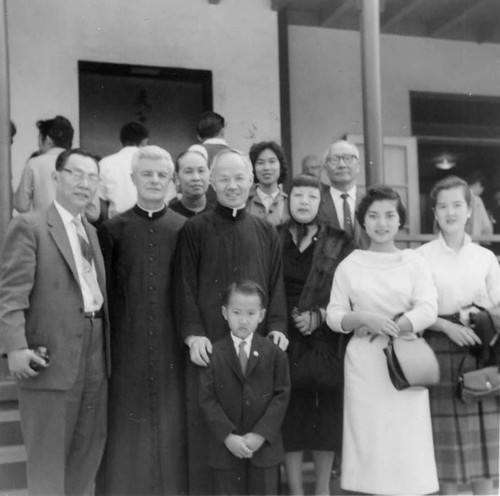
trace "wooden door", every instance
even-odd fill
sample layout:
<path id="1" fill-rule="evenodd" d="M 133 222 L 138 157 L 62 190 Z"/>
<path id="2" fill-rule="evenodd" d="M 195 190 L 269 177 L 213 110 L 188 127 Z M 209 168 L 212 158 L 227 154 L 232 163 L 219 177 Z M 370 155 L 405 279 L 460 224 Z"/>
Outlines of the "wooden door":
<path id="1" fill-rule="evenodd" d="M 420 234 L 420 209 L 418 163 L 416 137 L 385 137 L 383 140 L 384 154 L 383 173 L 384 183 L 393 188 L 399 193 L 407 210 L 407 219 L 402 233 L 413 235 Z M 362 135 L 348 135 L 347 140 L 355 144 L 360 152 L 360 162 L 361 168 L 358 181 L 358 186 L 361 194 L 365 192 L 366 184 L 364 149 L 364 139 Z"/>

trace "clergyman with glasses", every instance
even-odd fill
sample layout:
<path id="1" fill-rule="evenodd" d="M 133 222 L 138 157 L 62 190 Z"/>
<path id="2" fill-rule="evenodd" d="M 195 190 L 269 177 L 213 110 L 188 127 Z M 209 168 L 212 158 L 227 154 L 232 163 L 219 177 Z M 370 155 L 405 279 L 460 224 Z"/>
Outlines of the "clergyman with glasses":
<path id="1" fill-rule="evenodd" d="M 359 151 L 355 145 L 345 140 L 340 140 L 331 144 L 326 151 L 323 158 L 323 166 L 329 180 L 330 184 L 323 187 L 318 215 L 318 221 L 342 230 L 355 239 L 358 248 L 365 248 L 369 245 L 366 234 L 357 221 L 354 215 L 357 203 L 357 190 L 356 181 L 360 169 L 359 160 Z"/>
<path id="2" fill-rule="evenodd" d="M 19 215 L 10 222 L 0 263 L 0 355 L 7 355 L 9 369 L 18 386 L 20 417 L 27 457 L 28 491 L 30 495 L 93 495 L 95 477 L 103 452 L 106 434 L 107 377 L 110 373 L 108 316 L 104 264 L 95 230 L 82 215 L 96 193 L 99 181 L 98 165 L 94 157 L 81 149 L 63 151 L 57 158 L 52 176 L 55 181 L 55 200 L 45 209 Z"/>

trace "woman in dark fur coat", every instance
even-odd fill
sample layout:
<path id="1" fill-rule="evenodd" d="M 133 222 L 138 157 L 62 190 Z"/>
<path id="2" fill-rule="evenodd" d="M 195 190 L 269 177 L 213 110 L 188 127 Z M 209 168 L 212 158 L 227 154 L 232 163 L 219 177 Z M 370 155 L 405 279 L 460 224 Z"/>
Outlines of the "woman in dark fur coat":
<path id="1" fill-rule="evenodd" d="M 325 321 L 325 309 L 328 304 L 333 277 L 336 267 L 354 248 L 353 241 L 343 231 L 330 226 L 319 226 L 316 220 L 321 198 L 321 183 L 317 178 L 304 174 L 293 179 L 289 199 L 290 220 L 280 228 L 283 255 L 285 284 L 289 322 L 288 335 L 290 342 L 288 350 L 292 381 L 292 391 L 290 403 L 282 428 L 286 456 L 285 463 L 290 494 L 304 494 L 302 475 L 304 450 L 311 451 L 315 467 L 315 494 L 329 494 L 329 483 L 335 452 L 340 453 L 342 436 L 343 387 L 330 387 L 318 384 L 301 384 L 294 382 L 295 372 L 304 367 L 300 360 L 309 348 L 321 341 L 321 346 L 341 358 L 345 348 L 344 337 L 328 330 Z"/>

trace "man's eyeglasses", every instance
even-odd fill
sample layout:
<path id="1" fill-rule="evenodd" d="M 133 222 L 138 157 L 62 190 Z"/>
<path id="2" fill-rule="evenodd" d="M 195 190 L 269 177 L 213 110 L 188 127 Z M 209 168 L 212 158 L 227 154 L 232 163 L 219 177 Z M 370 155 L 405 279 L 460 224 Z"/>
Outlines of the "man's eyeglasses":
<path id="1" fill-rule="evenodd" d="M 332 164 L 335 165 L 339 164 L 342 159 L 346 165 L 350 165 L 357 159 L 356 155 L 352 154 L 344 154 L 342 155 L 331 155 L 327 158 L 327 162 Z"/>
<path id="2" fill-rule="evenodd" d="M 68 173 L 69 173 L 73 181 L 77 183 L 81 182 L 86 178 L 90 185 L 97 185 L 99 181 L 99 175 L 91 173 L 89 174 L 84 172 L 80 170 L 73 170 L 65 168 L 60 169 Z"/>

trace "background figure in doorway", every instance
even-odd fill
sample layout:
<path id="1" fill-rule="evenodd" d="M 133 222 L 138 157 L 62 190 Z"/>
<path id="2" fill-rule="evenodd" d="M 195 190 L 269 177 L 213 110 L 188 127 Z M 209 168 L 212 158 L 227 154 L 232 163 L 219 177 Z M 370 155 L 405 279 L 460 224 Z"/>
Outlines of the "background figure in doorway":
<path id="1" fill-rule="evenodd" d="M 323 171 L 323 166 L 319 158 L 314 154 L 307 154 L 303 159 L 301 163 L 301 170 L 303 174 L 309 174 L 314 176 L 320 179 Z"/>
<path id="2" fill-rule="evenodd" d="M 215 112 L 208 111 L 201 114 L 198 120 L 196 128 L 197 135 L 200 142 L 207 152 L 207 161 L 209 169 L 212 167 L 213 160 L 219 151 L 230 148 L 230 146 L 224 138 L 224 132 L 226 124 L 223 116 Z M 207 194 L 207 200 L 209 208 L 212 208 L 216 203 L 216 195 L 211 185 L 208 187 Z"/>
<path id="3" fill-rule="evenodd" d="M 70 121 L 61 115 L 54 118 L 46 120 L 41 120 L 36 123 L 39 132 L 38 137 L 38 146 L 40 154 L 29 159 L 26 163 L 21 176 L 20 182 L 13 198 L 14 208 L 19 212 L 37 211 L 47 208 L 55 198 L 56 186 L 53 176 L 57 157 L 66 149 L 71 149 L 74 131 Z"/>
<path id="4" fill-rule="evenodd" d="M 120 132 L 120 140 L 122 144 L 122 149 L 118 152 L 101 159 L 100 164 L 101 185 L 100 186 L 100 197 L 103 201 L 108 203 L 108 217 L 110 218 L 131 208 L 136 204 L 137 198 L 137 191 L 133 183 L 131 176 L 131 166 L 133 157 L 139 148 L 148 144 L 149 140 L 149 131 L 145 126 L 137 122 L 129 122 L 122 126 Z"/>
<path id="5" fill-rule="evenodd" d="M 131 209 L 105 222 L 99 232 L 107 272 L 111 330 L 111 350 L 114 372 L 110 380 L 108 418 L 108 438 L 97 486 L 98 493 L 105 495 L 177 495 L 186 493 L 186 468 L 185 409 L 182 349 L 174 328 L 172 293 L 172 264 L 178 234 L 186 219 L 166 207 L 165 195 L 175 168 L 167 151 L 155 146 L 144 146 L 137 151 L 132 160 L 132 180 L 137 190 L 137 204 Z"/>
<path id="6" fill-rule="evenodd" d="M 289 198 L 289 207 L 291 219 L 280 228 L 283 257 L 285 287 L 288 313 L 288 333 L 290 344 L 287 351 L 291 368 L 297 365 L 311 346 L 320 341 L 334 353 L 343 354 L 344 337 L 329 330 L 325 322 L 326 313 L 333 277 L 338 264 L 354 249 L 354 241 L 343 231 L 328 225 L 318 225 L 317 215 L 321 199 L 321 183 L 317 177 L 303 174 L 293 178 Z M 330 490 L 329 485 L 335 452 L 340 455 L 342 436 L 343 392 L 341 388 L 326 392 L 312 387 L 296 389 L 292 379 L 292 389 L 290 402 L 282 428 L 286 456 L 285 463 L 289 493 L 296 495 L 304 494 L 303 479 L 303 456 L 305 450 L 311 450 L 315 467 L 315 494 L 328 495 Z"/>
<path id="7" fill-rule="evenodd" d="M 287 200 L 288 196 L 283 190 L 283 184 L 287 177 L 288 172 L 287 163 L 283 149 L 274 141 L 255 143 L 250 149 L 249 156 L 252 164 L 254 177 L 254 186 L 250 193 L 246 207 L 248 212 L 261 218 L 265 219 L 276 226 L 283 224 L 289 217 Z"/>
<path id="8" fill-rule="evenodd" d="M 472 236 L 489 235 L 493 234 L 493 224 L 483 202 L 481 196 L 484 191 L 486 180 L 485 176 L 480 171 L 476 171 L 466 179 L 472 192 L 471 203 L 471 212 L 469 220 L 466 226 L 466 232 Z"/>

